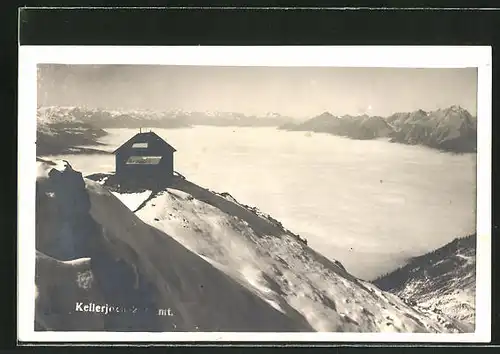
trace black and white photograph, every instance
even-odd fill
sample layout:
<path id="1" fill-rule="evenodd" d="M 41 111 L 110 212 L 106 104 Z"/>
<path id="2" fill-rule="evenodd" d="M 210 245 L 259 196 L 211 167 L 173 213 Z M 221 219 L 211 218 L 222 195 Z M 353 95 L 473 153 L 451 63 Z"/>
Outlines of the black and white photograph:
<path id="1" fill-rule="evenodd" d="M 20 80 L 19 159 L 20 188 L 19 271 L 19 306 L 27 333 L 41 340 L 45 334 L 83 340 L 84 335 L 131 340 L 134 334 L 147 332 L 156 340 L 210 340 L 265 339 L 355 341 L 412 341 L 412 334 L 419 340 L 453 341 L 489 339 L 490 322 L 489 253 L 489 185 L 480 182 L 490 165 L 488 161 L 491 88 L 483 88 L 490 61 L 469 48 L 458 48 L 449 64 L 437 53 L 435 63 L 422 48 L 423 65 L 418 66 L 414 50 L 371 48 L 350 66 L 348 48 L 311 49 L 289 48 L 255 49 L 253 60 L 239 60 L 250 48 L 195 48 L 191 51 L 172 48 L 164 56 L 145 54 L 133 61 L 134 48 L 91 51 L 85 56 L 85 48 L 58 50 L 40 48 L 20 53 L 20 65 L 26 65 Z"/>

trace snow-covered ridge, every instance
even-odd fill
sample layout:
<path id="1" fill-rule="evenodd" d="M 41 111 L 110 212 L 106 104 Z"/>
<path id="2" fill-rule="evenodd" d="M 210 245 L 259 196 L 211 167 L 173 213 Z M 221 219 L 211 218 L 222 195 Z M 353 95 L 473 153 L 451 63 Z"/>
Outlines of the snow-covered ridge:
<path id="1" fill-rule="evenodd" d="M 140 220 L 108 190 L 95 182 L 82 178 L 81 174 L 68 166 L 62 170 L 53 168 L 50 162 L 38 160 L 40 176 L 37 180 L 37 224 L 36 245 L 37 249 L 36 284 L 36 329 L 43 330 L 172 331 L 248 331 L 282 331 L 289 332 L 313 330 L 303 317 L 290 310 L 284 313 L 273 308 L 252 289 L 234 280 L 205 260 L 185 248 L 168 235 L 153 228 Z M 79 304 L 109 305 L 114 308 L 127 309 L 110 315 L 88 311 L 80 311 Z"/>
<path id="2" fill-rule="evenodd" d="M 240 284 L 250 289 L 271 306 L 280 312 L 305 319 L 315 331 L 358 332 L 448 332 L 459 331 L 458 327 L 441 316 L 432 318 L 419 310 L 414 309 L 393 294 L 381 291 L 371 283 L 355 278 L 338 262 L 332 262 L 308 247 L 305 242 L 286 229 L 277 221 L 257 210 L 240 203 L 227 193 L 218 194 L 198 186 L 188 180 L 178 179 L 171 187 L 161 191 L 144 191 L 140 193 L 124 193 L 116 190 L 112 193 L 129 206 L 141 220 L 166 234 Z"/>
<path id="3" fill-rule="evenodd" d="M 85 178 L 68 163 L 38 160 L 39 176 L 37 180 L 37 274 L 36 321 L 38 329 L 48 330 L 189 331 L 257 331 L 414 332 L 456 332 L 464 329 L 440 314 L 430 314 L 409 305 L 393 294 L 382 291 L 372 284 L 353 277 L 339 262 L 332 262 L 314 251 L 275 220 L 258 211 L 249 209 L 227 194 L 219 195 L 181 178 L 165 190 L 131 194 L 108 190 L 105 178 L 99 183 Z M 138 308 L 137 314 L 130 311 L 109 316 L 79 312 L 75 302 L 116 304 L 119 308 Z M 170 309 L 175 316 L 159 316 L 157 309 Z"/>
<path id="4" fill-rule="evenodd" d="M 457 239 L 430 253 L 411 259 L 408 264 L 374 281 L 379 287 L 395 294 L 422 310 L 442 314 L 458 322 L 473 331 L 475 323 L 476 279 L 476 235 L 471 235 L 466 237 Z"/>

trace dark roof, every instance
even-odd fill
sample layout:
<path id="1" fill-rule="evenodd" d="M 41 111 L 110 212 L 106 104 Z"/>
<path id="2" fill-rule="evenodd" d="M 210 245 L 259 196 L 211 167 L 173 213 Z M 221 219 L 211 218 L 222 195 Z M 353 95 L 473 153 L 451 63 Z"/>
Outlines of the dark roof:
<path id="1" fill-rule="evenodd" d="M 173 152 L 177 151 L 176 149 L 169 144 L 154 132 L 145 132 L 143 133 L 139 133 L 134 136 L 115 150 L 113 153 L 114 154 L 118 153 L 120 151 L 131 147 L 134 143 L 139 142 L 143 142 L 160 141 L 163 146 L 167 149 L 172 151 Z"/>

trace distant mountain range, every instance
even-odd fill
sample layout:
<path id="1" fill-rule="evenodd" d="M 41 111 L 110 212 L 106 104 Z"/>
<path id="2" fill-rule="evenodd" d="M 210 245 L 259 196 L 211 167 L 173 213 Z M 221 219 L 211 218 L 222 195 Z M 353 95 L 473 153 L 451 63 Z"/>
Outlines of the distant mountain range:
<path id="1" fill-rule="evenodd" d="M 358 116 L 347 116 L 338 117 L 326 112 L 299 124 L 289 123 L 284 124 L 278 129 L 292 131 L 303 131 L 327 133 L 354 139 L 365 139 L 387 138 L 392 142 L 402 143 L 412 145 L 422 145 L 445 151 L 456 152 L 475 152 L 477 144 L 477 119 L 466 110 L 459 106 L 451 106 L 451 107 L 428 112 L 421 110 L 404 113 L 396 113 L 388 117 L 362 115 Z"/>
<path id="2" fill-rule="evenodd" d="M 268 113 L 263 116 L 248 116 L 240 113 L 230 112 L 190 112 L 179 110 L 173 110 L 164 112 L 148 111 L 117 111 L 85 108 L 79 107 L 66 107 L 52 106 L 48 107 L 39 107 L 37 113 L 37 155 L 89 153 L 107 153 L 94 148 L 83 146 L 100 146 L 98 139 L 108 134 L 104 129 L 121 128 L 137 129 L 142 128 L 162 128 L 169 129 L 190 127 L 199 125 L 218 126 L 259 127 L 274 127 L 294 121 L 292 119 L 273 112 Z"/>
<path id="3" fill-rule="evenodd" d="M 118 111 L 94 109 L 88 109 L 76 107 L 44 107 L 39 109 L 40 115 L 45 117 L 45 120 L 53 123 L 58 122 L 77 122 L 89 124 L 97 128 L 129 128 L 133 129 L 140 128 L 175 128 L 188 127 L 197 125 L 224 126 L 256 127 L 275 126 L 293 122 L 293 119 L 273 112 L 268 113 L 262 116 L 248 115 L 235 112 L 213 112 L 209 111 L 203 112 L 177 110 L 165 111 L 161 112 L 133 110 L 129 111 Z"/>
<path id="4" fill-rule="evenodd" d="M 91 148 L 84 148 L 81 146 L 90 145 L 94 146 L 101 145 L 97 140 L 108 133 L 101 128 L 96 128 L 89 124 L 76 121 L 57 121 L 51 122 L 39 116 L 37 127 L 37 142 L 36 140 L 37 155 L 65 154 L 86 153 L 103 153 L 102 151 Z"/>
<path id="5" fill-rule="evenodd" d="M 163 112 L 145 111 L 113 111 L 72 107 L 42 107 L 38 109 L 38 126 L 37 130 L 39 154 L 64 153 L 77 153 L 75 146 L 88 145 L 98 145 L 97 139 L 107 134 L 105 128 L 164 128 L 171 129 L 203 125 L 225 127 L 276 127 L 281 130 L 324 133 L 362 140 L 385 138 L 392 142 L 413 145 L 422 145 L 445 151 L 458 153 L 475 152 L 477 144 L 477 118 L 472 116 L 468 111 L 458 106 L 451 107 L 428 112 L 421 110 L 403 113 L 395 113 L 388 117 L 362 115 L 356 116 L 345 115 L 339 117 L 327 112 L 305 121 L 301 121 L 272 112 L 262 116 L 255 116 L 232 112 L 191 112 L 176 110 Z M 85 152 L 93 152 L 86 148 Z"/>
<path id="6" fill-rule="evenodd" d="M 278 128 L 283 130 L 298 131 L 324 132 L 336 135 L 349 137 L 355 139 L 359 139 L 363 140 L 389 136 L 392 131 L 391 126 L 381 117 L 372 117 L 367 115 L 353 116 L 348 115 L 340 117 L 335 116 L 327 112 L 299 124 L 287 123 Z"/>

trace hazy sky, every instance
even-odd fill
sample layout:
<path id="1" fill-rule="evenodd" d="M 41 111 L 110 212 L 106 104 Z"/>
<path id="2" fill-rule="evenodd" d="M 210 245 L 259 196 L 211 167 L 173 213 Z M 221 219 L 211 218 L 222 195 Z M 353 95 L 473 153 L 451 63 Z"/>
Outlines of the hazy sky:
<path id="1" fill-rule="evenodd" d="M 84 105 L 95 108 L 168 110 L 177 109 L 192 111 L 232 111 L 257 115 L 274 112 L 295 117 L 311 117 L 326 111 L 336 115 L 365 113 L 385 116 L 397 112 L 420 109 L 429 110 L 456 105 L 464 106 L 471 114 L 476 115 L 477 77 L 477 68 L 456 69 L 357 68 L 337 68 L 213 67 L 175 66 L 102 65 L 98 66 L 84 65 L 42 65 L 39 72 L 38 105 Z"/>

